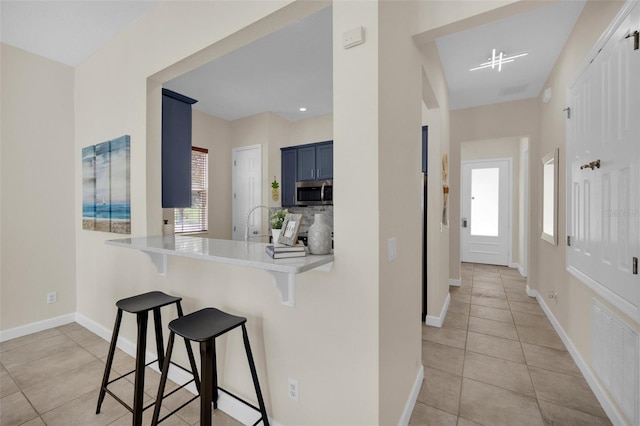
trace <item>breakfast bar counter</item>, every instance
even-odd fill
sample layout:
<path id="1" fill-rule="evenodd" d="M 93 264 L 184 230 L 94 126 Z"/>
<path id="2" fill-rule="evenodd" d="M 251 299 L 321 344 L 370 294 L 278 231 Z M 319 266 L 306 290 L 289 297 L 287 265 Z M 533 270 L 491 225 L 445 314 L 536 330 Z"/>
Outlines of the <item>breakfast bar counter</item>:
<path id="1" fill-rule="evenodd" d="M 238 266 L 264 270 L 272 275 L 274 283 L 281 293 L 282 304 L 295 307 L 295 287 L 296 275 L 311 270 L 330 271 L 334 258 L 333 254 L 325 255 L 308 255 L 304 257 L 281 259 L 273 259 L 265 252 L 266 243 L 214 239 L 191 236 L 171 236 L 154 236 L 107 240 L 106 244 L 114 246 L 138 250 L 147 254 L 156 266 L 160 274 L 167 274 L 167 256 L 175 256 L 235 265 Z"/>

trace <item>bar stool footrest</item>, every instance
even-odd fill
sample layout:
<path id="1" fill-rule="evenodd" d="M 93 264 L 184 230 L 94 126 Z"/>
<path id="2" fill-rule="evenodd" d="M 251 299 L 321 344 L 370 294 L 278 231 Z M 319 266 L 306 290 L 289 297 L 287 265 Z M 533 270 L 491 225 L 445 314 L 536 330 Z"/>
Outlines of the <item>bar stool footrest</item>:
<path id="1" fill-rule="evenodd" d="M 158 424 L 162 422 L 172 415 L 174 414 L 201 396 L 198 394 L 192 398 L 187 401 L 163 417 L 158 420 Z M 162 400 L 169 397 L 180 390 L 184 388 L 190 384 L 195 382 L 195 379 L 191 379 L 168 393 L 162 396 Z M 188 373 L 193 374 L 191 371 L 180 365 L 172 361 L 169 361 L 171 365 L 175 366 Z M 151 404 L 151 405 L 155 405 L 155 402 Z"/>
<path id="2" fill-rule="evenodd" d="M 257 407 L 249 402 L 240 397 L 225 389 L 221 387 L 218 387 L 217 389 L 232 397 L 242 403 L 253 409 L 258 412 L 261 416 L 259 420 L 255 423 L 254 422 L 254 426 L 258 424 L 262 419 L 262 415 L 259 407 Z"/>

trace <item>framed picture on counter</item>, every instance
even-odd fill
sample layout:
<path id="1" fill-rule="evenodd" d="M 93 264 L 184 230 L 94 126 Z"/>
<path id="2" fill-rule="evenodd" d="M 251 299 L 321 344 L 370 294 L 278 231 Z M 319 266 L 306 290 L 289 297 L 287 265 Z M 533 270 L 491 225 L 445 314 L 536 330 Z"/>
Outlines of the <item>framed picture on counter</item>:
<path id="1" fill-rule="evenodd" d="M 282 226 L 282 230 L 278 239 L 278 243 L 287 245 L 292 246 L 297 244 L 299 230 L 302 219 L 302 214 L 292 214 L 290 213 L 285 216 Z"/>

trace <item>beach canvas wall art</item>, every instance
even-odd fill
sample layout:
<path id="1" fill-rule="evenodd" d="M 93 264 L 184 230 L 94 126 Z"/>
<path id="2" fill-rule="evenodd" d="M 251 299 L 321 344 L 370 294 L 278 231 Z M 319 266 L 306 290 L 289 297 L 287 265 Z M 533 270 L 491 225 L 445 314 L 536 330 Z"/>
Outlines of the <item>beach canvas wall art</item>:
<path id="1" fill-rule="evenodd" d="M 82 149 L 82 174 L 83 178 L 82 191 L 83 215 L 82 225 L 83 229 L 90 230 L 95 230 L 95 188 L 96 184 L 95 175 L 95 146 L 90 146 Z"/>
<path id="2" fill-rule="evenodd" d="M 83 229 L 124 234 L 131 234 L 130 191 L 130 137 L 126 135 L 119 138 L 82 149 L 83 173 Z"/>

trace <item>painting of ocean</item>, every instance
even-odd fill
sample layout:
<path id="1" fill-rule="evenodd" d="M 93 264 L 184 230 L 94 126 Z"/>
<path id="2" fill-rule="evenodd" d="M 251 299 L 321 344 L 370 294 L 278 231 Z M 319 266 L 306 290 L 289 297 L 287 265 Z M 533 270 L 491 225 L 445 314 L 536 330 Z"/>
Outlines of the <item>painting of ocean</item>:
<path id="1" fill-rule="evenodd" d="M 130 185 L 130 137 L 126 135 L 119 138 L 82 149 L 83 161 L 83 229 L 126 234 L 131 234 Z"/>

